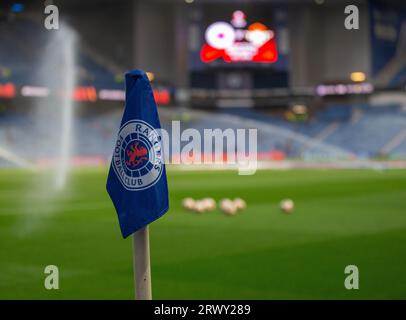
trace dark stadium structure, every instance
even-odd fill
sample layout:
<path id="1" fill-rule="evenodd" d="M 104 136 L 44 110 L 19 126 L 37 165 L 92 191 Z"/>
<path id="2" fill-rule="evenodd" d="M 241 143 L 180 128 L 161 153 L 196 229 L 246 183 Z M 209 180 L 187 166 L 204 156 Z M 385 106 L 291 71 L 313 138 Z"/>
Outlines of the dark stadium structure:
<path id="1" fill-rule="evenodd" d="M 258 150 L 260 159 L 272 159 L 272 152 L 281 152 L 284 158 L 344 160 L 377 158 L 397 160 L 406 158 L 406 63 L 405 58 L 406 8 L 398 2 L 376 1 L 354 1 L 361 13 L 358 30 L 346 30 L 343 23 L 345 15 L 340 1 L 237 1 L 231 3 L 206 0 L 189 3 L 182 1 L 120 1 L 95 0 L 91 1 L 52 1 L 60 10 L 60 19 L 72 27 L 77 34 L 75 106 L 74 155 L 92 157 L 108 163 L 117 123 L 121 113 L 124 96 L 124 72 L 135 67 L 151 72 L 156 100 L 162 111 L 163 126 L 169 130 L 173 119 L 192 118 L 183 125 L 202 128 L 258 127 Z M 56 94 L 58 87 L 47 89 L 38 74 L 38 64 L 53 32 L 44 28 L 44 3 L 21 2 L 19 7 L 11 1 L 0 4 L 0 147 L 22 157 L 21 149 L 35 161 L 54 156 L 52 148 L 38 147 L 39 137 L 47 134 L 45 128 L 34 124 L 33 110 Z M 276 61 L 266 62 L 265 56 L 246 58 L 250 51 L 237 40 L 234 51 L 221 58 L 222 50 L 203 52 L 206 41 L 213 41 L 204 36 L 209 26 L 222 27 L 215 22 L 231 20 L 236 36 L 242 32 L 253 32 L 258 28 L 265 28 L 275 41 L 275 48 L 267 53 L 277 55 Z M 202 54 L 219 54 L 212 62 L 204 60 Z M 361 74 L 361 79 L 351 79 L 353 74 Z M 2 157 L 1 164 L 11 164 Z"/>

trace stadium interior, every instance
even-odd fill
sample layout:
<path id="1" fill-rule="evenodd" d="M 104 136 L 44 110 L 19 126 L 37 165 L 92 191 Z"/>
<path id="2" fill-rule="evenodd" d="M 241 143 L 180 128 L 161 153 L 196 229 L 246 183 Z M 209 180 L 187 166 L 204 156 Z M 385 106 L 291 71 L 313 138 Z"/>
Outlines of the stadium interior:
<path id="1" fill-rule="evenodd" d="M 329 1 L 319 5 L 313 1 L 264 4 L 260 1 L 247 4 L 242 2 L 239 7 L 247 16 L 249 23 L 268 19 L 277 36 L 279 61 L 272 63 L 239 62 L 223 63 L 218 59 L 210 64 L 198 60 L 206 21 L 225 20 L 231 18 L 235 4 L 218 6 L 210 1 L 201 1 L 189 5 L 181 1 L 100 1 L 91 1 L 87 6 L 77 0 L 61 3 L 62 17 L 79 33 L 76 56 L 76 85 L 74 99 L 78 105 L 74 125 L 75 140 L 74 156 L 94 157 L 108 161 L 119 115 L 122 109 L 124 72 L 136 66 L 153 74 L 156 100 L 163 114 L 163 127 L 170 127 L 170 120 L 185 114 L 186 119 L 197 110 L 190 125 L 197 128 L 209 128 L 214 125 L 220 128 L 234 127 L 237 123 L 230 121 L 229 114 L 242 123 L 248 118 L 251 125 L 260 125 L 258 148 L 262 157 L 272 159 L 272 153 L 279 158 L 310 159 L 406 159 L 405 55 L 404 26 L 399 25 L 399 42 L 374 49 L 368 25 L 372 14 L 367 2 L 360 1 L 358 6 L 368 14 L 360 15 L 360 30 L 346 30 L 341 22 L 342 10 L 338 10 L 339 1 Z M 42 11 L 39 15 L 28 3 L 20 11 L 12 13 L 12 6 L 3 6 L 1 20 L 0 39 L 2 46 L 0 61 L 1 79 L 0 95 L 1 101 L 1 146 L 20 157 L 29 154 L 35 158 L 30 161 L 41 161 L 44 155 L 52 156 L 52 151 L 38 147 L 39 137 L 46 135 L 46 128 L 36 122 L 34 109 L 38 104 L 54 94 L 48 80 L 38 75 L 38 66 L 53 32 L 44 32 Z M 385 54 L 388 59 L 385 66 L 375 70 L 379 62 Z M 382 11 L 389 16 L 391 9 L 389 5 Z M 299 42 L 296 31 L 299 27 L 302 31 Z M 2 158 L 2 165 L 13 165 Z M 359 74 L 362 80 L 350 78 Z"/>
<path id="2" fill-rule="evenodd" d="M 152 227 L 152 246 L 155 250 L 156 289 L 158 298 L 354 298 L 331 288 L 342 279 L 324 283 L 321 278 L 314 281 L 329 288 L 317 290 L 310 282 L 313 258 L 322 262 L 318 270 L 322 275 L 333 262 L 346 263 L 340 247 L 349 245 L 349 234 L 338 228 L 344 225 L 354 232 L 354 255 L 359 252 L 361 264 L 370 265 L 376 262 L 374 252 L 362 239 L 375 243 L 378 232 L 399 232 L 385 244 L 393 250 L 386 253 L 386 261 L 398 260 L 394 274 L 405 266 L 403 241 L 405 228 L 405 172 L 370 177 L 362 169 L 406 169 L 406 5 L 404 1 L 358 0 L 350 1 L 360 11 L 352 29 L 345 26 L 347 1 L 329 0 L 92 0 L 2 1 L 0 7 L 0 204 L 0 242 L 8 244 L 9 250 L 0 251 L 0 274 L 17 277 L 19 273 L 6 263 L 14 243 L 48 243 L 61 237 L 82 239 L 85 250 L 92 252 L 97 243 L 83 240 L 88 231 L 95 239 L 105 237 L 106 259 L 118 251 L 123 256 L 110 264 L 128 263 L 128 257 L 117 228 L 107 229 L 107 221 L 116 227 L 114 211 L 103 189 L 123 111 L 125 98 L 125 72 L 134 69 L 144 69 L 152 85 L 162 127 L 171 133 L 173 120 L 179 121 L 183 129 L 192 128 L 202 133 L 206 129 L 258 129 L 257 158 L 264 169 L 287 168 L 352 168 L 355 172 L 318 171 L 260 172 L 241 183 L 235 172 L 194 172 L 187 178 L 187 165 L 169 165 L 169 181 L 173 181 L 171 199 L 175 213 Z M 204 197 L 207 192 L 217 200 L 223 197 L 243 197 L 248 201 L 247 216 L 252 212 L 252 224 L 241 213 L 241 222 L 219 221 L 212 217 L 202 218 L 198 223 L 185 214 L 180 204 L 183 197 Z M 60 298 L 131 298 L 131 270 L 128 277 L 103 285 L 97 281 L 103 273 L 88 276 L 98 283 L 93 289 L 76 290 L 83 279 L 74 258 L 83 259 L 92 268 L 91 262 L 73 250 L 64 258 L 62 252 L 58 261 L 71 267 L 71 286 Z M 25 183 L 24 169 L 36 175 L 37 169 L 56 168 L 67 153 L 71 184 L 66 193 L 49 200 L 50 187 L 42 189 L 42 196 L 30 196 L 31 208 L 20 207 L 14 192 L 43 185 Z M 281 250 L 273 257 L 266 249 L 275 246 L 293 246 L 292 251 L 304 265 L 300 280 L 287 284 L 278 282 L 285 267 L 296 263 Z M 0 298 L 50 298 L 49 294 L 35 289 L 33 277 L 25 292 L 11 280 L 2 284 L 0 275 Z M 264 213 L 278 209 L 279 200 L 290 195 L 295 199 L 298 215 L 303 208 L 310 218 L 290 216 L 292 224 Z M 405 275 L 392 290 L 381 283 L 356 298 L 405 297 Z M 45 211 L 60 210 L 64 213 L 51 223 L 56 231 L 32 231 L 46 228 L 32 216 L 46 207 Z M 264 281 L 267 269 L 264 265 L 255 271 L 239 254 L 276 265 L 277 273 Z M 59 13 L 58 30 L 46 27 L 46 6 L 56 6 Z M 191 270 L 203 271 L 206 262 L 214 282 L 200 283 Z M 102 215 L 91 232 L 78 215 L 82 209 L 87 220 L 96 219 L 95 209 Z M 22 235 L 13 229 L 14 223 L 21 225 L 21 216 L 30 216 Z M 166 253 L 173 249 L 184 260 L 186 265 L 177 265 Z M 16 248 L 10 261 L 21 263 L 26 252 Z M 243 267 L 259 276 L 251 283 L 245 282 Z M 354 226 L 340 214 L 346 210 L 363 213 L 353 215 Z M 337 253 L 337 259 L 327 262 L 323 252 L 330 249 Z M 240 244 L 241 252 L 234 245 L 245 227 L 248 235 Z M 311 245 L 307 259 L 295 245 Z M 247 290 L 233 288 L 232 282 L 239 277 Z M 194 250 L 182 247 L 187 236 L 196 245 Z M 109 273 L 109 261 L 97 257 L 96 261 Z M 179 231 L 179 238 L 171 238 L 166 230 L 172 227 Z M 32 251 L 33 270 L 43 263 Z M 184 287 L 181 279 L 167 280 L 177 272 L 184 272 Z M 92 202 L 88 206 L 79 199 L 81 191 Z M 199 222 L 211 230 L 202 237 Z M 321 207 L 333 210 L 332 218 L 327 217 Z M 381 275 L 379 263 L 370 275 Z M 218 267 L 212 260 L 212 255 L 222 259 Z M 73 89 L 69 96 L 63 89 L 67 85 Z M 71 212 L 76 221 L 63 218 Z M 171 248 L 160 247 L 159 242 L 171 244 Z M 179 157 L 174 150 L 170 149 L 171 156 Z M 233 262 L 238 267 L 229 273 Z M 344 242 L 334 242 L 334 236 Z M 197 291 L 196 280 L 202 286 Z M 272 241 L 266 237 L 276 235 Z"/>

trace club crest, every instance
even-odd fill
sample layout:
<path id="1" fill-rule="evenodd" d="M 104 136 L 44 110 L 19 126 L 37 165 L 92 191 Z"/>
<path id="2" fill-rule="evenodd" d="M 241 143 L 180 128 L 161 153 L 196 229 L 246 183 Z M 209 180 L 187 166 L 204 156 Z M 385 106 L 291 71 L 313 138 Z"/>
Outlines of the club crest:
<path id="1" fill-rule="evenodd" d="M 163 157 L 161 143 L 161 138 L 155 129 L 147 123 L 141 120 L 133 120 L 124 124 L 121 128 L 119 132 L 114 151 L 112 162 L 114 170 L 121 183 L 127 190 L 136 191 L 146 189 L 155 184 L 159 179 L 162 173 L 163 167 Z"/>

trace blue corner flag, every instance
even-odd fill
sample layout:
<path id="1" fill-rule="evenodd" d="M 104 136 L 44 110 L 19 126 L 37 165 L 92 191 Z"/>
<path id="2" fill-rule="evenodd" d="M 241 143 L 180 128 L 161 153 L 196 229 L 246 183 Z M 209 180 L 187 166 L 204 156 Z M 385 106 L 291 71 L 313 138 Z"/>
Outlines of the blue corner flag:
<path id="1" fill-rule="evenodd" d="M 126 88 L 126 94 L 125 109 L 113 153 L 107 184 L 107 190 L 116 209 L 122 234 L 125 238 L 162 216 L 169 209 L 168 190 L 161 139 L 160 133 L 156 130 L 161 128 L 156 105 L 150 83 L 144 71 L 134 70 L 125 74 Z"/>

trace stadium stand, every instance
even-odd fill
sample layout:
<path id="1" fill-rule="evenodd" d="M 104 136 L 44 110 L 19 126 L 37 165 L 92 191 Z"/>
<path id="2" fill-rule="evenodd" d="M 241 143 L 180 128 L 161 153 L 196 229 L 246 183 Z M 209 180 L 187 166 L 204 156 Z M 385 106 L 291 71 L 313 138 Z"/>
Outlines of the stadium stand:
<path id="1" fill-rule="evenodd" d="M 182 119 L 182 113 L 186 112 L 192 115 L 188 121 L 181 121 L 181 129 L 193 128 L 202 133 L 204 129 L 249 128 L 258 128 L 258 153 L 268 153 L 274 151 L 280 151 L 290 158 L 307 159 L 312 158 L 325 159 L 347 159 L 353 155 L 360 158 L 388 157 L 395 158 L 403 158 L 406 154 L 406 139 L 404 135 L 400 137 L 388 154 L 381 154 L 381 149 L 406 127 L 406 113 L 397 106 L 376 107 L 368 106 L 339 106 L 353 112 L 359 109 L 363 110 L 362 116 L 354 122 L 350 113 L 337 111 L 338 106 L 334 105 L 313 117 L 307 123 L 297 123 L 293 124 L 285 120 L 269 115 L 265 118 L 261 112 L 243 109 L 231 111 L 232 115 L 218 112 L 201 112 L 181 111 L 174 109 L 161 109 L 162 127 L 171 133 L 172 120 Z M 1 146 L 24 158 L 27 154 L 33 159 L 37 160 L 46 153 L 50 157 L 57 156 L 59 150 L 52 146 L 59 145 L 49 134 L 49 128 L 45 128 L 36 122 L 38 114 L 28 112 L 24 114 L 7 113 L 0 116 L 0 142 Z M 103 112 L 94 112 L 76 116 L 74 122 L 74 143 L 73 148 L 75 156 L 98 156 L 108 160 L 110 156 L 122 110 L 118 108 Z M 333 130 L 323 138 L 321 133 L 333 125 Z"/>
<path id="2" fill-rule="evenodd" d="M 249 128 L 258 128 L 258 152 L 266 154 L 276 151 L 283 153 L 287 158 L 307 159 L 311 158 L 324 159 L 348 159 L 353 157 L 368 158 L 384 157 L 398 159 L 406 157 L 406 113 L 401 105 L 339 104 L 331 104 L 324 108 L 313 112 L 307 120 L 298 122 L 289 121 L 280 115 L 251 108 L 228 108 L 209 112 L 164 108 L 160 109 L 163 127 L 171 133 L 171 120 L 184 119 L 185 113 L 190 115 L 187 120 L 182 121 L 182 128 L 193 128 L 202 133 L 204 129 Z M 40 107 L 42 101 L 33 102 L 36 108 L 27 108 L 24 112 L 0 111 L 0 147 L 26 160 L 37 161 L 45 155 L 52 158 L 58 156 L 58 140 L 48 132 L 58 129 L 58 111 Z M 49 33 L 40 32 L 41 27 L 38 22 L 27 19 L 19 19 L 14 22 L 2 23 L 0 30 L 0 41 L 2 45 L 0 52 L 0 83 L 12 82 L 17 85 L 38 85 L 34 61 L 41 61 L 42 49 L 49 40 Z M 75 115 L 74 122 L 73 150 L 76 156 L 97 156 L 107 160 L 110 156 L 122 110 L 115 103 L 109 110 L 99 110 Z M 112 89 L 123 89 L 123 81 L 118 81 L 111 65 L 100 63 L 104 60 L 88 50 L 78 50 L 76 60 L 78 71 L 78 85 Z M 6 161 L 2 158 L 0 165 L 4 165 Z M 49 126 L 43 126 L 44 120 Z M 54 123 L 54 128 L 49 127 Z"/>
<path id="3" fill-rule="evenodd" d="M 44 50 L 49 42 L 53 34 L 49 32 L 43 32 L 43 26 L 36 21 L 26 18 L 20 18 L 13 22 L 1 22 L 0 35 L 0 43 L 2 43 L 2 50 L 0 50 L 0 70 L 8 70 L 8 73 L 0 72 L 0 81 L 10 81 L 17 85 L 43 85 L 38 80 L 36 67 L 39 61 L 43 61 Z M 98 88 L 123 89 L 123 83 L 116 80 L 116 75 L 105 66 L 98 63 L 92 58 L 90 50 L 79 50 L 77 53 L 76 62 L 80 71 L 78 75 L 78 85 L 85 86 L 91 85 Z M 120 70 L 122 74 L 125 70 Z"/>
<path id="4" fill-rule="evenodd" d="M 265 114 L 251 110 L 238 109 L 228 110 L 232 114 L 237 114 L 243 117 L 248 118 L 271 125 L 278 126 L 305 135 L 310 138 L 315 139 L 329 128 L 334 129 L 320 141 L 343 149 L 355 154 L 356 156 L 361 157 L 391 156 L 393 154 L 381 154 L 380 151 L 387 143 L 406 127 L 406 114 L 399 105 L 382 105 L 378 106 L 364 105 L 335 105 L 335 104 L 314 115 L 308 122 L 302 123 L 291 123 L 282 119 L 274 117 L 269 114 Z M 404 153 L 403 142 L 399 142 L 398 146 L 392 151 L 399 155 Z"/>

